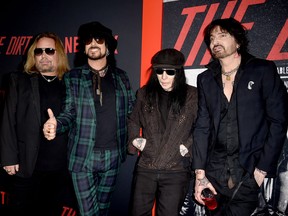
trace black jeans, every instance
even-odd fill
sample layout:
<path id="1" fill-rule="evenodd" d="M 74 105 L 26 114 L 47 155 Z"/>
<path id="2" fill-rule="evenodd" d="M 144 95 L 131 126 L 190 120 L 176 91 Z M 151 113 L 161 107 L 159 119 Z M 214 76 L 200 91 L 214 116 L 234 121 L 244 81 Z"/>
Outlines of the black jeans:
<path id="1" fill-rule="evenodd" d="M 34 172 L 33 177 L 29 178 L 24 178 L 16 176 L 13 176 L 13 188 L 11 192 L 11 210 L 9 216 L 29 215 L 30 216 L 38 215 L 45 216 L 58 216 L 62 215 L 63 210 L 63 206 L 75 209 L 77 205 L 71 178 L 69 174 L 68 170 L 60 170 L 62 171 L 40 172 Z"/>
<path id="2" fill-rule="evenodd" d="M 208 215 L 213 216 L 250 216 L 258 205 L 258 195 L 260 191 L 260 188 L 253 177 L 250 177 L 248 173 L 243 177 L 243 181 L 237 192 L 235 194 L 234 198 L 231 200 L 232 195 L 237 185 L 230 190 L 226 185 L 221 185 L 216 182 L 213 178 L 209 178 L 210 181 L 215 188 L 218 193 L 216 197 L 218 202 L 218 206 L 216 210 L 208 212 L 207 216 Z"/>
<path id="3" fill-rule="evenodd" d="M 133 185 L 132 208 L 132 216 L 148 216 L 152 215 L 152 210 L 155 200 L 156 202 L 156 216 L 178 216 L 179 214 L 189 188 L 191 177 L 191 172 L 189 171 L 176 172 L 168 171 L 157 171 L 155 170 L 151 171 L 143 170 L 138 168 L 134 175 Z"/>

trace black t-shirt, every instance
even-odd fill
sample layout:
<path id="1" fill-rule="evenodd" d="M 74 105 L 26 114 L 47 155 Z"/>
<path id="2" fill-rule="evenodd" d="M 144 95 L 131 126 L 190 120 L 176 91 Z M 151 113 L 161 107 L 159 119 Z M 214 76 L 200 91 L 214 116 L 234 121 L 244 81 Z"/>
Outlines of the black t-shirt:
<path id="1" fill-rule="evenodd" d="M 67 133 L 56 135 L 56 138 L 50 141 L 46 139 L 43 135 L 41 135 L 39 152 L 37 161 L 36 166 L 36 170 L 43 171 L 53 171 L 58 170 L 67 169 L 67 146 L 68 138 Z M 60 112 L 64 101 L 65 93 L 65 87 L 64 83 L 57 78 L 50 82 L 46 80 L 41 76 L 39 76 L 39 86 L 40 102 L 41 120 L 42 126 L 48 120 L 48 116 L 47 109 L 51 108 L 56 117 Z M 52 80 L 55 76 L 44 76 L 48 79 Z"/>

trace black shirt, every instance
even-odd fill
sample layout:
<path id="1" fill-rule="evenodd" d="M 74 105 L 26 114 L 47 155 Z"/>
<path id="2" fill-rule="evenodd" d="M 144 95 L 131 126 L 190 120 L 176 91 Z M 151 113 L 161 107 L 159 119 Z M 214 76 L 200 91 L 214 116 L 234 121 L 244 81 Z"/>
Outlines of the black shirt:
<path id="1" fill-rule="evenodd" d="M 43 171 L 53 171 L 58 170 L 67 169 L 67 146 L 68 138 L 67 133 L 57 135 L 54 139 L 50 141 L 45 138 L 41 132 L 40 146 L 39 149 L 38 157 L 36 165 L 36 170 Z M 48 120 L 48 116 L 47 109 L 51 108 L 55 116 L 59 114 L 61 110 L 65 95 L 65 86 L 63 82 L 58 80 L 58 78 L 50 82 L 46 80 L 39 74 L 39 88 L 40 100 L 41 120 L 42 126 Z M 52 80 L 55 76 L 44 76 Z"/>
<path id="2" fill-rule="evenodd" d="M 228 179 L 231 177 L 234 184 L 238 183 L 243 175 L 244 171 L 240 164 L 239 159 L 239 139 L 238 135 L 237 112 L 237 98 L 235 92 L 236 87 L 237 89 L 237 82 L 239 79 L 236 74 L 233 91 L 230 102 L 228 102 L 223 90 L 221 96 L 221 118 L 217 138 L 214 148 L 213 152 L 210 156 L 210 160 L 207 167 L 206 171 L 209 175 L 218 180 L 220 184 L 226 186 L 228 183 Z M 223 86 L 222 82 L 221 73 L 218 74 L 217 79 L 219 86 Z"/>
<path id="3" fill-rule="evenodd" d="M 102 106 L 100 102 L 100 95 L 94 91 L 94 97 L 97 120 L 96 131 L 95 148 L 106 149 L 113 149 L 117 148 L 117 134 L 116 101 L 115 89 L 113 81 L 112 74 L 108 70 L 107 74 L 103 77 L 100 78 L 101 80 L 102 104 Z M 91 71 L 91 78 L 94 75 Z M 98 83 L 93 83 L 93 85 L 98 85 Z"/>

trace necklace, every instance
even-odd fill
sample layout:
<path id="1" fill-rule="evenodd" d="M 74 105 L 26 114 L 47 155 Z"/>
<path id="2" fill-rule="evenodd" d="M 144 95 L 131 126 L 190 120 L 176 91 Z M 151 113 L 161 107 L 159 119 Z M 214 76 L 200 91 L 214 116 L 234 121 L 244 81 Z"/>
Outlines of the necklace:
<path id="1" fill-rule="evenodd" d="M 90 70 L 91 70 L 94 75 L 93 74 L 93 79 L 92 79 L 94 91 L 100 98 L 100 104 L 102 107 L 102 100 L 103 94 L 102 96 L 101 81 L 101 77 L 104 77 L 106 74 L 108 70 L 109 65 L 106 65 L 102 68 L 99 70 L 97 70 L 93 68 L 89 65 Z"/>
<path id="2" fill-rule="evenodd" d="M 221 71 L 222 75 L 226 76 L 226 80 L 229 81 L 231 80 L 231 75 L 237 71 L 240 65 L 238 65 L 238 66 L 230 71 L 226 72 L 222 71 L 224 70 Z"/>
<path id="3" fill-rule="evenodd" d="M 104 69 L 100 70 L 99 69 L 99 73 L 100 77 L 104 77 L 106 74 L 108 70 L 108 64 Z"/>
<path id="4" fill-rule="evenodd" d="M 49 83 L 53 81 L 58 77 L 56 76 L 51 79 L 47 78 L 41 73 L 40 73 L 43 78 L 48 82 L 49 82 Z"/>
<path id="5" fill-rule="evenodd" d="M 100 77 L 104 77 L 106 74 L 108 70 L 108 65 L 106 65 L 102 68 L 99 70 L 97 70 L 93 68 L 89 65 L 90 70 L 94 73 L 99 74 Z"/>

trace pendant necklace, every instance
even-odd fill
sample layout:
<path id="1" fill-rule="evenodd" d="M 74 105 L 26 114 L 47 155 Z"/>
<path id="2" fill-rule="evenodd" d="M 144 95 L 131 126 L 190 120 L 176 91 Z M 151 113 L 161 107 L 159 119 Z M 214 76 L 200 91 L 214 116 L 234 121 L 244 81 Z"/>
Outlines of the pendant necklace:
<path id="1" fill-rule="evenodd" d="M 99 70 L 97 70 L 93 68 L 89 65 L 88 65 L 90 70 L 91 70 L 94 75 L 93 76 L 92 80 L 93 82 L 93 86 L 94 90 L 99 97 L 100 95 L 100 104 L 102 107 L 102 100 L 103 98 L 101 86 L 101 78 L 105 76 L 108 70 L 109 67 L 110 66 L 106 65 L 102 68 Z"/>
<path id="2" fill-rule="evenodd" d="M 53 81 L 58 77 L 56 76 L 51 79 L 47 78 L 41 73 L 40 73 L 43 78 L 48 82 L 49 82 L 49 83 Z"/>
<path id="3" fill-rule="evenodd" d="M 238 66 L 230 71 L 226 72 L 222 71 L 224 70 L 221 71 L 222 75 L 224 75 L 225 76 L 227 81 L 230 81 L 231 79 L 231 75 L 237 71 L 240 65 L 238 65 Z"/>

